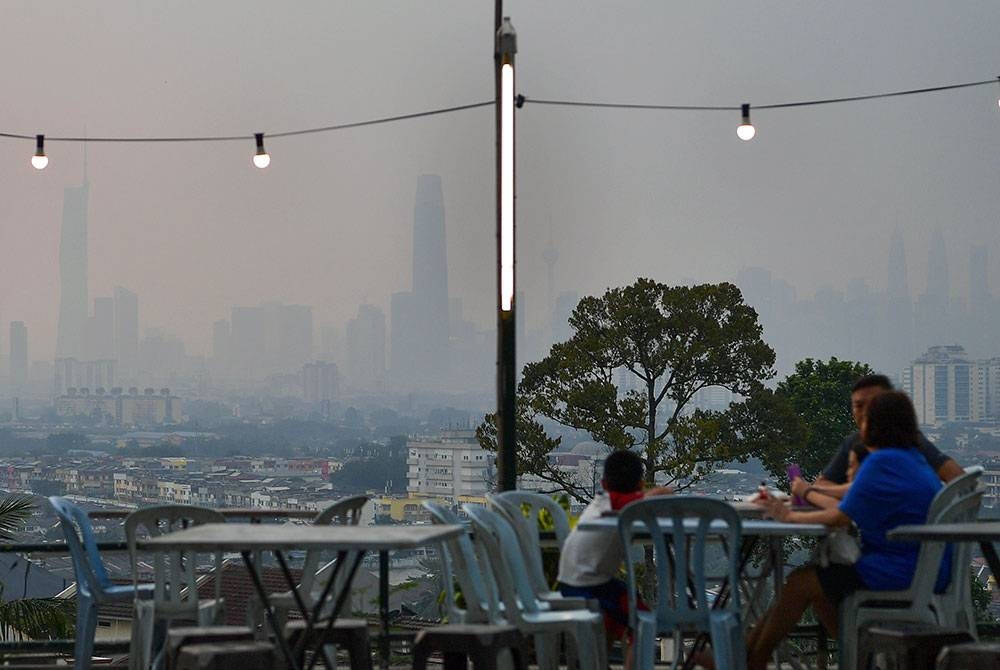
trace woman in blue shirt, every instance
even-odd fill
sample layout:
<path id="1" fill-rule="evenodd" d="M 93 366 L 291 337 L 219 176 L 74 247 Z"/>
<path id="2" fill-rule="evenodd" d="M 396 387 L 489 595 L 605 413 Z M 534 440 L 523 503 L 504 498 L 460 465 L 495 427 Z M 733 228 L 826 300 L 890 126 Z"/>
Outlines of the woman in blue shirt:
<path id="1" fill-rule="evenodd" d="M 765 503 L 767 513 L 777 520 L 802 523 L 821 523 L 835 527 L 856 524 L 861 536 L 861 556 L 855 565 L 804 566 L 792 572 L 779 598 L 753 630 L 748 639 L 748 670 L 763 670 L 775 647 L 794 627 L 809 605 L 832 637 L 837 634 L 837 607 L 846 596 L 858 589 L 899 590 L 907 588 L 912 580 L 920 543 L 887 541 L 886 532 L 899 525 L 925 523 L 930 503 L 941 487 L 939 478 L 916 448 L 919 438 L 915 413 L 909 398 L 901 392 L 885 392 L 870 400 L 861 428 L 861 436 L 870 453 L 861 464 L 847 494 L 837 507 L 814 511 L 793 511 L 780 502 L 772 500 Z M 942 565 L 938 586 L 944 586 L 948 566 Z"/>

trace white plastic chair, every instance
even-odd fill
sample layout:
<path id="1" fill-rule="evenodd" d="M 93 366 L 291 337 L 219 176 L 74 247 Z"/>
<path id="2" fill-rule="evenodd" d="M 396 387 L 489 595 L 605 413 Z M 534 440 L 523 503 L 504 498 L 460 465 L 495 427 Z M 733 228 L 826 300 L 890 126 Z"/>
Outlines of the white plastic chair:
<path id="1" fill-rule="evenodd" d="M 222 553 L 215 553 L 214 568 L 214 597 L 210 599 L 199 599 L 197 584 L 197 555 L 191 552 L 179 551 L 153 552 L 154 580 L 152 600 L 135 600 L 129 664 L 133 670 L 146 670 L 152 666 L 161 667 L 166 627 L 173 621 L 189 621 L 202 627 L 220 623 L 222 615 L 221 580 Z M 211 509 L 185 505 L 161 505 L 138 510 L 125 517 L 124 528 L 130 557 L 134 588 L 138 589 L 138 567 L 137 544 L 140 537 L 150 538 L 204 523 L 224 523 L 225 519 L 221 513 Z"/>
<path id="2" fill-rule="evenodd" d="M 935 600 L 934 588 L 946 547 L 945 543 L 921 542 L 912 582 L 907 589 L 892 591 L 879 591 L 865 590 L 857 591 L 843 600 L 839 608 L 838 643 L 838 667 L 842 670 L 855 670 L 865 662 L 871 650 L 861 649 L 860 633 L 877 622 L 906 622 L 945 625 L 934 606 Z M 933 505 L 938 516 L 928 519 L 928 523 L 952 523 L 975 518 L 984 492 L 976 490 L 963 496 L 959 496 L 943 509 L 938 505 Z M 961 577 L 968 581 L 967 564 Z M 952 491 L 944 495 L 951 498 Z M 952 579 L 956 573 L 952 569 Z"/>
<path id="3" fill-rule="evenodd" d="M 540 670 L 559 670 L 558 636 L 562 634 L 572 637 L 581 670 L 603 670 L 607 667 L 603 616 L 597 613 L 578 609 L 563 611 L 547 610 L 542 602 L 537 599 L 527 577 L 527 568 L 514 531 L 506 519 L 495 512 L 478 506 L 464 505 L 463 509 L 472 521 L 475 544 L 479 550 L 478 554 L 494 580 L 504 608 L 503 615 L 510 624 L 517 626 L 523 634 L 534 636 L 537 661 Z"/>
<path id="4" fill-rule="evenodd" d="M 740 627 L 739 558 L 742 524 L 736 509 L 722 501 L 688 496 L 670 496 L 639 500 L 625 506 L 618 514 L 619 535 L 624 546 L 629 550 L 638 534 L 648 535 L 652 543 L 655 561 L 656 605 L 652 612 L 638 611 L 636 565 L 645 555 L 626 550 L 626 567 L 628 578 L 630 623 L 635 633 L 635 667 L 641 670 L 650 670 L 654 667 L 655 639 L 658 634 L 671 634 L 674 638 L 674 669 L 681 667 L 683 636 L 697 633 L 712 634 L 716 667 L 735 670 L 745 667 L 746 653 Z M 709 578 L 706 574 L 706 548 L 710 542 L 719 549 L 725 570 L 718 581 L 724 578 L 728 583 L 731 595 L 721 608 L 709 602 Z M 671 519 L 671 531 L 661 530 L 661 519 Z M 685 522 L 695 524 L 694 528 L 685 527 Z"/>
<path id="5" fill-rule="evenodd" d="M 943 593 L 933 595 L 932 604 L 941 625 L 965 630 L 978 639 L 971 593 L 970 570 L 972 546 L 968 543 L 957 543 L 953 545 L 951 580 Z M 928 518 L 955 503 L 957 499 L 975 492 L 978 488 L 984 470 L 983 466 L 972 466 L 965 469 L 965 473 L 948 483 L 934 499 Z M 955 521 L 974 521 L 978 516 L 978 509 L 968 510 L 965 517 Z M 947 490 L 950 495 L 943 495 Z"/>

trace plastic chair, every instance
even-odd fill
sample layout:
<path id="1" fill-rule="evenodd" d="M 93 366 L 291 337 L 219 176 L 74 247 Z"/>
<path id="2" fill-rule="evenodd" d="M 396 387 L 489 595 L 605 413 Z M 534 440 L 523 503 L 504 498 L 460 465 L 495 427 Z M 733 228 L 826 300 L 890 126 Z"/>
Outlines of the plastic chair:
<path id="1" fill-rule="evenodd" d="M 941 625 L 968 631 L 974 638 L 978 640 L 969 574 L 972 546 L 968 543 L 957 543 L 953 545 L 951 577 L 948 586 L 943 593 L 933 595 L 932 604 Z M 932 502 L 928 518 L 932 518 L 956 502 L 958 498 L 974 493 L 978 488 L 984 470 L 983 466 L 972 466 L 965 469 L 965 473 L 945 485 Z M 965 510 L 964 516 L 953 520 L 963 522 L 977 520 L 979 508 Z"/>
<path id="2" fill-rule="evenodd" d="M 913 578 L 909 588 L 895 591 L 879 591 L 863 590 L 855 592 L 843 600 L 839 608 L 839 620 L 838 667 L 844 670 L 856 670 L 867 658 L 869 651 L 861 647 L 860 632 L 876 622 L 905 622 L 944 625 L 935 606 L 934 587 L 947 544 L 938 542 L 921 542 Z M 946 508 L 939 511 L 936 518 L 929 518 L 927 523 L 950 523 L 964 520 L 978 513 L 983 493 L 978 490 L 953 500 Z M 963 579 L 968 580 L 966 563 Z"/>
<path id="3" fill-rule="evenodd" d="M 443 542 L 441 546 L 442 576 L 448 607 L 449 622 L 461 624 L 500 624 L 506 622 L 498 598 L 495 584 L 490 587 L 487 583 L 487 577 L 481 568 L 471 538 L 466 532 L 457 537 Z M 431 515 L 432 523 L 446 525 L 461 525 L 462 521 L 453 512 L 438 504 L 425 501 L 423 505 Z M 458 583 L 466 606 L 465 610 L 458 606 L 453 577 Z"/>
<path id="4" fill-rule="evenodd" d="M 161 656 L 166 638 L 166 629 L 171 621 L 180 620 L 206 626 L 219 624 L 222 614 L 221 581 L 222 553 L 215 553 L 214 599 L 207 600 L 199 599 L 197 584 L 197 556 L 193 552 L 177 551 L 153 552 L 154 579 L 152 600 L 136 601 L 132 633 L 132 647 L 129 655 L 130 667 L 139 670 L 162 665 Z M 138 560 L 137 543 L 140 539 L 156 537 L 193 526 L 209 523 L 225 523 L 225 518 L 217 510 L 187 505 L 158 505 L 134 511 L 125 518 L 124 527 L 131 563 L 133 586 L 138 588 Z"/>
<path id="5" fill-rule="evenodd" d="M 648 535 L 653 545 L 656 573 L 655 611 L 639 612 L 637 605 L 636 565 L 642 558 L 629 550 L 625 552 L 628 578 L 630 623 L 636 635 L 635 652 L 637 669 L 652 669 L 654 664 L 655 638 L 658 634 L 671 633 L 675 640 L 674 669 L 680 666 L 683 636 L 690 633 L 711 633 L 713 617 L 723 617 L 740 625 L 739 554 L 742 531 L 741 520 L 733 507 L 722 501 L 684 496 L 642 499 L 625 506 L 619 513 L 619 534 L 624 547 L 630 547 L 638 535 Z M 705 559 L 708 538 L 722 540 L 718 545 L 724 556 L 725 571 L 722 577 L 728 580 L 731 594 L 722 608 L 714 609 L 708 599 L 709 589 Z M 746 652 L 740 636 L 712 647 L 718 668 L 739 668 L 745 665 Z M 670 530 L 664 530 L 659 523 L 664 519 L 671 520 Z M 729 653 L 729 658 L 721 658 L 722 651 Z"/>
<path id="6" fill-rule="evenodd" d="M 322 552 L 306 551 L 299 584 L 297 590 L 305 605 L 311 608 L 322 594 L 325 576 L 330 573 L 336 562 L 332 561 L 320 566 Z M 338 500 L 319 513 L 312 521 L 312 525 L 359 525 L 362 509 L 368 501 L 368 497 L 363 494 Z M 285 624 L 290 610 L 299 608 L 291 591 L 283 593 L 273 594 L 270 599 L 280 626 Z M 346 578 L 346 571 L 342 570 L 337 573 L 338 582 Z M 345 561 L 349 564 L 353 558 L 354 552 L 349 552 L 345 557 Z M 339 592 L 341 584 L 334 584 L 333 592 Z"/>
<path id="7" fill-rule="evenodd" d="M 563 611 L 546 610 L 543 603 L 537 599 L 527 577 L 527 568 L 514 531 L 508 521 L 497 513 L 478 506 L 464 505 L 463 509 L 472 521 L 475 545 L 479 548 L 478 555 L 488 566 L 503 605 L 504 617 L 524 634 L 534 636 L 537 661 L 540 670 L 557 670 L 559 666 L 557 642 L 560 634 L 570 635 L 575 645 L 581 670 L 602 670 L 607 666 L 603 616 L 597 613 L 578 609 Z"/>
<path id="8" fill-rule="evenodd" d="M 94 637 L 97 625 L 97 606 L 107 602 L 131 602 L 141 594 L 152 594 L 153 585 L 117 585 L 112 583 L 104 567 L 87 513 L 65 498 L 54 496 L 49 498 L 59 520 L 66 539 L 77 585 L 77 613 L 74 650 L 74 667 L 78 670 L 85 670 L 90 668 L 94 647 Z"/>
<path id="9" fill-rule="evenodd" d="M 519 491 L 507 491 L 499 494 L 487 496 L 487 503 L 508 519 L 516 533 L 527 563 L 528 575 L 536 594 L 547 599 L 559 595 L 551 591 L 551 587 L 545 578 L 542 557 L 542 550 L 539 537 L 539 518 L 543 511 L 553 520 L 558 548 L 561 549 L 569 532 L 569 524 L 565 512 L 554 499 L 541 494 Z"/>

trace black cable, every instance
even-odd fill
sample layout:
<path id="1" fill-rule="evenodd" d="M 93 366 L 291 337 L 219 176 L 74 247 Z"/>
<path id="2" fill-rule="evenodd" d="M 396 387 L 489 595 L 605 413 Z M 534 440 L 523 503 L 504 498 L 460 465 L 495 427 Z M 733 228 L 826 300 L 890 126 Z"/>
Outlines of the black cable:
<path id="1" fill-rule="evenodd" d="M 787 108 L 822 105 L 920 94 L 992 84 L 997 84 L 999 77 L 988 80 L 875 94 L 824 99 L 756 105 L 751 106 L 753 110 Z M 741 105 L 719 106 L 639 104 L 534 99 L 521 96 L 520 103 L 527 104 L 600 108 L 637 109 L 683 111 L 741 111 Z"/>
<path id="2" fill-rule="evenodd" d="M 275 133 L 264 133 L 267 139 L 333 131 L 387 123 L 444 114 L 482 107 L 496 105 L 495 100 L 486 101 L 420 112 L 349 123 Z M 247 141 L 254 141 L 256 135 L 252 133 L 247 135 L 172 137 L 86 137 L 64 136 L 45 136 L 45 142 L 94 142 L 109 143 L 113 142 L 150 143 L 210 142 Z M 35 135 L 0 132 L 2 138 L 35 140 Z"/>

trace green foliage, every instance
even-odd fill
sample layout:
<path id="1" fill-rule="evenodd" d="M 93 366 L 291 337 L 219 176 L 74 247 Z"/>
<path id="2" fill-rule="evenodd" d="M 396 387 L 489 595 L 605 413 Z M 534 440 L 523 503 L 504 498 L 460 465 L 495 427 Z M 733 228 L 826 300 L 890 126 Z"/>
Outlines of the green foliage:
<path id="1" fill-rule="evenodd" d="M 0 639 L 51 639 L 72 637 L 75 620 L 75 604 L 72 600 L 49 598 L 43 599 L 20 599 L 3 602 L 0 598 Z M 0 540 L 9 541 L 15 539 L 14 534 L 31 515 L 33 506 L 29 497 L 8 496 L 0 499 Z"/>
<path id="2" fill-rule="evenodd" d="M 996 618 L 988 609 L 992 599 L 991 593 L 982 582 L 978 579 L 974 573 L 970 571 L 971 596 L 976 622 L 983 622 L 996 623 Z"/>
<path id="3" fill-rule="evenodd" d="M 640 278 L 633 285 L 609 290 L 603 296 L 582 298 L 569 319 L 574 332 L 569 340 L 554 345 L 544 360 L 526 365 L 519 389 L 518 428 L 519 469 L 563 485 L 562 476 L 546 456 L 559 442 L 548 438 L 538 419 L 540 415 L 567 427 L 586 431 L 596 440 L 614 449 L 635 449 L 644 456 L 647 482 L 663 471 L 672 482 L 695 479 L 721 462 L 746 459 L 776 445 L 794 444 L 799 438 L 800 425 L 761 384 L 773 375 L 774 352 L 762 339 L 756 312 L 743 302 L 739 289 L 728 283 L 673 287 Z M 701 389 L 719 386 L 748 399 L 724 411 L 690 411 L 689 403 Z M 488 416 L 478 433 L 485 449 L 495 448 L 495 431 Z M 589 488 L 579 484 L 566 490 L 575 497 L 590 498 Z M 622 375 L 631 380 L 632 391 L 620 392 L 617 383 Z"/>
<path id="4" fill-rule="evenodd" d="M 858 378 L 874 371 L 866 363 L 843 361 L 833 358 L 825 362 L 808 358 L 796 363 L 795 372 L 779 383 L 776 390 L 778 398 L 785 401 L 803 423 L 805 430 L 805 439 L 789 458 L 800 464 L 804 477 L 812 478 L 822 470 L 836 452 L 844 436 L 857 429 L 851 413 L 850 399 L 851 389 Z M 765 466 L 776 475 L 783 476 L 787 462 L 764 458 Z"/>

